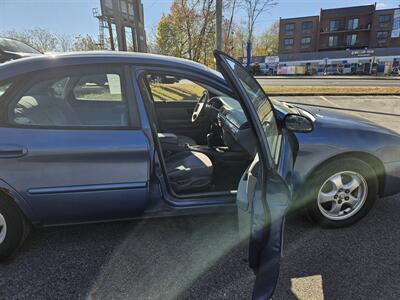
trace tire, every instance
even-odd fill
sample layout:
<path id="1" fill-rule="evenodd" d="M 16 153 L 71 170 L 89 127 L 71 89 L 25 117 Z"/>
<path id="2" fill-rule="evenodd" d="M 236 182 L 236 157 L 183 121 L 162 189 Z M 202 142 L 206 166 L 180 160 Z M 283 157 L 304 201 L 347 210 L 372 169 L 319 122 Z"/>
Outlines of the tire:
<path id="1" fill-rule="evenodd" d="M 29 231 L 29 227 L 24 217 L 17 206 L 9 199 L 3 195 L 0 195 L 0 226 L 1 224 L 0 233 L 0 262 L 8 258 L 13 255 L 18 248 L 22 243 L 24 239 L 27 235 Z"/>
<path id="2" fill-rule="evenodd" d="M 325 165 L 313 175 L 309 182 L 308 186 L 311 197 L 311 202 L 307 206 L 307 212 L 310 218 L 322 226 L 328 228 L 337 228 L 349 226 L 355 223 L 361 219 L 370 211 L 378 197 L 378 180 L 375 171 L 370 165 L 363 161 L 355 158 L 342 158 L 330 162 Z M 342 182 L 342 188 L 337 188 Z"/>

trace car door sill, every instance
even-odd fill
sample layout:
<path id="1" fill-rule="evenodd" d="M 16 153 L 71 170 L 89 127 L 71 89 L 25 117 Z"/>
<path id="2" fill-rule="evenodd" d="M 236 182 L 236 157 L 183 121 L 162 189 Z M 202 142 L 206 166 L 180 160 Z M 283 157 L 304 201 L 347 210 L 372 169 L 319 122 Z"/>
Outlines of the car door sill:
<path id="1" fill-rule="evenodd" d="M 219 205 L 230 204 L 235 203 L 237 191 L 236 190 L 226 191 L 211 192 L 195 193 L 180 195 L 176 194 L 168 184 L 168 185 L 164 181 L 160 180 L 161 186 L 160 185 L 161 192 L 163 196 L 164 201 L 169 205 L 176 207 L 191 207 L 198 206 Z"/>

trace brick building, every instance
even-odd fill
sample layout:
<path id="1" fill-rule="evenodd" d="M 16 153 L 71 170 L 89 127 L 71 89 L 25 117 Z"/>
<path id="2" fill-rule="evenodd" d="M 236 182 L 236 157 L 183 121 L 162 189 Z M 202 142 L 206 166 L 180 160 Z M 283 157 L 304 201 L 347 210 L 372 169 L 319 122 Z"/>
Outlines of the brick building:
<path id="1" fill-rule="evenodd" d="M 307 66 L 321 64 L 326 66 L 334 65 L 363 64 L 363 72 L 372 71 L 374 65 L 382 65 L 376 69 L 382 72 L 389 71 L 390 67 L 385 63 L 391 60 L 392 68 L 397 66 L 400 59 L 400 9 L 389 9 L 377 10 L 375 5 L 370 5 L 331 9 L 321 9 L 319 16 L 312 16 L 284 19 L 280 19 L 279 48 L 279 55 L 281 64 L 299 64 L 303 63 Z M 376 57 L 375 53 L 379 53 L 379 57 Z"/>

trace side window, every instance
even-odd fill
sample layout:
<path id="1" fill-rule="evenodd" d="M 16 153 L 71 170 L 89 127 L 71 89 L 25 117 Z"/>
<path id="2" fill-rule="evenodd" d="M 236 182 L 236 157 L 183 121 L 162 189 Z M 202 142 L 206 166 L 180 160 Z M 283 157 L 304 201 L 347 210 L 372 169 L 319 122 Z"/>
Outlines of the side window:
<path id="1" fill-rule="evenodd" d="M 120 75 L 116 74 L 95 74 L 81 77 L 75 86 L 73 90 L 74 96 L 76 100 L 93 101 L 122 101 L 122 95 Z"/>
<path id="2" fill-rule="evenodd" d="M 65 71 L 63 75 L 42 78 L 34 82 L 16 102 L 12 102 L 10 110 L 11 122 L 20 125 L 35 126 L 58 127 L 66 127 L 70 126 L 77 127 L 124 127 L 128 126 L 128 120 L 127 105 L 123 95 L 122 81 L 120 75 L 116 73 L 97 72 L 89 73 L 86 70 L 84 74 L 75 71 L 67 75 Z"/>
<path id="3" fill-rule="evenodd" d="M 179 78 L 175 76 L 169 75 L 157 75 L 153 74 L 151 75 L 147 75 L 146 79 L 150 89 L 154 101 L 181 101 L 185 100 L 190 101 L 198 101 L 204 93 L 205 88 L 194 82 L 188 79 L 184 78 Z"/>

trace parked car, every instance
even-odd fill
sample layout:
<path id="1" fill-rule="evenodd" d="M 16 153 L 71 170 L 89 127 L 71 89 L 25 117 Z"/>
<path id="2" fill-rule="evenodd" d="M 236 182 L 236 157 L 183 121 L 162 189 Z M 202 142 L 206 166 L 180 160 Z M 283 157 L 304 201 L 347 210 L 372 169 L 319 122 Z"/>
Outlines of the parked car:
<path id="1" fill-rule="evenodd" d="M 0 63 L 20 58 L 41 54 L 39 51 L 28 45 L 20 41 L 13 39 L 0 37 Z"/>
<path id="2" fill-rule="evenodd" d="M 400 137 L 394 132 L 358 118 L 322 109 L 307 109 L 269 100 L 260 86 L 241 64 L 222 52 L 216 51 L 215 56 L 221 74 L 195 62 L 170 57 L 133 53 L 101 52 L 40 56 L 9 62 L 0 66 L 0 192 L 0 256 L 3 260 L 15 251 L 29 231 L 29 225 L 39 226 L 219 212 L 237 212 L 242 236 L 249 238 L 249 264 L 257 273 L 254 298 L 270 299 L 277 281 L 285 215 L 289 209 L 304 209 L 323 225 L 336 227 L 350 225 L 366 214 L 378 196 L 394 194 L 400 190 Z M 154 76 L 174 78 L 173 83 L 154 80 Z"/>

